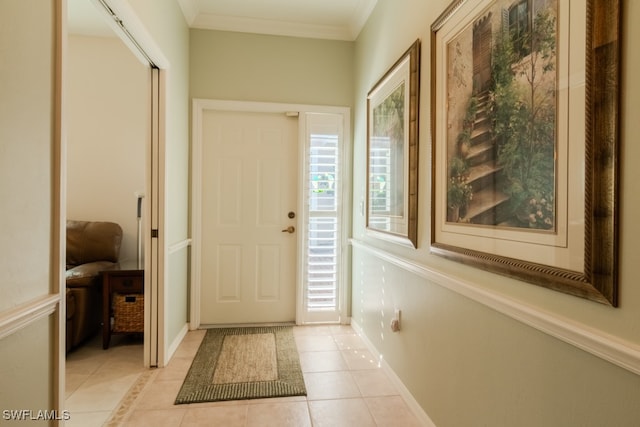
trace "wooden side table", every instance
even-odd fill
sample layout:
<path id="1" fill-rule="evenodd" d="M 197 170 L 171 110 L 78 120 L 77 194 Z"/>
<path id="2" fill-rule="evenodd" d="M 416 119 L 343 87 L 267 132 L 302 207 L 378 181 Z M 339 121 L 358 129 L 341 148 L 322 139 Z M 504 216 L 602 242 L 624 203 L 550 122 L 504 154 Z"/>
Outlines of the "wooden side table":
<path id="1" fill-rule="evenodd" d="M 135 305 L 136 298 L 140 298 L 143 303 L 144 287 L 144 270 L 137 269 L 137 266 L 123 264 L 120 268 L 102 271 L 103 281 L 103 349 L 107 349 L 109 346 L 111 335 L 123 333 L 144 333 L 143 325 L 138 328 L 123 330 L 114 330 L 113 325 L 118 323 L 117 314 L 117 310 L 114 310 L 114 295 L 117 295 L 120 299 L 123 295 L 126 299 L 125 303 L 130 302 Z M 141 326 L 144 315 L 144 304 L 136 304 L 135 307 L 133 315 L 139 316 Z M 112 325 L 112 317 L 114 321 Z"/>

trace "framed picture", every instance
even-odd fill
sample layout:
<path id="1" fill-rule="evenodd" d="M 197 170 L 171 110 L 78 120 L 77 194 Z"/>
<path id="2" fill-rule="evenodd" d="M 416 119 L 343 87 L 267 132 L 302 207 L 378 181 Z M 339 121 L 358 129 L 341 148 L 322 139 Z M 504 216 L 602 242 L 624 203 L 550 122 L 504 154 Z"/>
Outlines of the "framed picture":
<path id="1" fill-rule="evenodd" d="M 369 234 L 413 247 L 417 246 L 418 148 L 418 129 L 420 46 L 421 41 L 417 40 L 370 91 L 367 98 L 367 190 L 366 227 Z"/>
<path id="2" fill-rule="evenodd" d="M 619 109 L 620 11 L 619 0 L 558 1 L 553 0 L 455 0 L 432 25 L 432 207 L 431 252 L 459 262 L 602 303 L 617 306 L 617 231 Z"/>

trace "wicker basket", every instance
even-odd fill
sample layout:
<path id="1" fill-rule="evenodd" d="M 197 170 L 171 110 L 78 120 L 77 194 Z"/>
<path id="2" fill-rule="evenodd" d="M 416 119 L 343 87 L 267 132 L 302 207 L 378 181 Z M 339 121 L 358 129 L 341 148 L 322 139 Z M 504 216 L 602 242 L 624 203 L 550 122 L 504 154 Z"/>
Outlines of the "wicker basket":
<path id="1" fill-rule="evenodd" d="M 124 294 L 114 293 L 113 296 L 113 332 L 144 332 L 144 294 Z"/>

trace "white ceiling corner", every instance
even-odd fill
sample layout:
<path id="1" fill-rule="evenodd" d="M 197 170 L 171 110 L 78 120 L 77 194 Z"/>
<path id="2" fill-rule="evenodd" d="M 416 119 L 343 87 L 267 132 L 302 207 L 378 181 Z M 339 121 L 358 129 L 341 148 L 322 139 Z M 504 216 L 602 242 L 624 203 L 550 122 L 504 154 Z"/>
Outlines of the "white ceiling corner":
<path id="1" fill-rule="evenodd" d="M 351 26 L 350 28 L 352 37 L 351 40 L 355 40 L 358 36 L 360 32 L 365 25 L 369 17 L 373 11 L 377 3 L 377 0 L 360 0 L 353 16 L 351 20 Z"/>
<path id="2" fill-rule="evenodd" d="M 356 39 L 378 0 L 212 0 L 178 0 L 188 25 L 195 28 L 289 36 L 352 41 Z"/>
<path id="3" fill-rule="evenodd" d="M 179 5 L 181 9 L 187 23 L 190 28 L 198 15 L 198 7 L 195 0 L 178 0 Z"/>

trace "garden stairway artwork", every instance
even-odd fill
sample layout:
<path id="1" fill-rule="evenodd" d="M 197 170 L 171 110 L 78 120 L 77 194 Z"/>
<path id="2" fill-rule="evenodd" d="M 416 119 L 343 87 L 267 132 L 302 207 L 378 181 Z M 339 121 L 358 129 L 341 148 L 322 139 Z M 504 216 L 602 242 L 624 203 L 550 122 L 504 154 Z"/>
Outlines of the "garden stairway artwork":
<path id="1" fill-rule="evenodd" d="M 467 183 L 471 186 L 473 195 L 466 208 L 460 215 L 460 221 L 478 224 L 497 225 L 503 221 L 500 208 L 510 198 L 500 190 L 502 177 L 502 169 L 496 162 L 497 151 L 496 144 L 491 131 L 491 120 L 489 112 L 489 92 L 485 91 L 476 95 L 477 102 L 475 116 L 473 122 L 468 149 L 462 154 L 467 162 L 468 168 Z"/>

